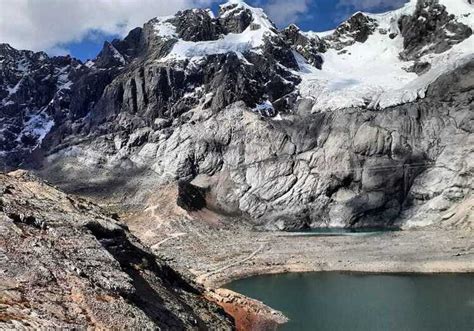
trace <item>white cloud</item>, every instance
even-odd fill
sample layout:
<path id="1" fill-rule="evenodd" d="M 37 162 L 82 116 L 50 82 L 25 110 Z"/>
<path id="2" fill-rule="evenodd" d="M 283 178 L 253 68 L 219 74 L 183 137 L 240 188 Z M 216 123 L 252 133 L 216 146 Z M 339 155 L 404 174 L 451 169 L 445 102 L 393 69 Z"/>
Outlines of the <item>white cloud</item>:
<path id="1" fill-rule="evenodd" d="M 74 41 L 80 41 L 92 31 L 96 31 L 105 34 L 113 34 L 124 35 L 133 28 L 139 26 L 153 17 L 173 14 L 180 9 L 205 6 L 209 5 L 214 0 L 0 0 L 0 42 L 10 43 L 14 48 L 51 51 L 51 53 L 61 53 L 65 51 L 59 45 Z"/>
<path id="2" fill-rule="evenodd" d="M 278 26 L 283 27 L 291 23 L 295 23 L 295 22 L 309 11 L 310 7 L 310 0 L 294 0 L 290 1 L 286 0 L 271 0 L 266 4 L 264 4 L 264 8 L 269 16 L 272 20 Z"/>

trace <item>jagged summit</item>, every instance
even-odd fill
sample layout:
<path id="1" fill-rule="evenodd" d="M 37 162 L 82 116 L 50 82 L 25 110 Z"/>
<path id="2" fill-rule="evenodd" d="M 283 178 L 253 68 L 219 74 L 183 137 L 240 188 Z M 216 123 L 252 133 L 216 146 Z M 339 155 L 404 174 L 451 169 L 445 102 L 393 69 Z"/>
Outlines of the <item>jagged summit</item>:
<path id="1" fill-rule="evenodd" d="M 0 43 L 0 50 L 2 51 L 14 49 L 7 43 Z"/>
<path id="2" fill-rule="evenodd" d="M 241 1 L 232 1 L 220 6 L 218 16 L 214 17 L 209 10 L 188 10 L 180 12 L 174 17 L 156 18 L 154 22 L 154 28 L 158 36 L 168 39 L 178 39 L 163 61 L 186 59 L 233 52 L 241 56 L 245 52 L 252 51 L 256 52 L 261 51 L 266 39 L 277 36 L 277 30 L 262 9 L 252 7 Z"/>
<path id="3" fill-rule="evenodd" d="M 261 25 L 265 29 L 276 31 L 276 27 L 267 15 L 262 8 L 253 7 L 247 4 L 246 2 L 237 0 L 233 1 L 231 0 L 224 4 L 220 5 L 219 16 L 223 18 L 232 15 L 242 15 L 243 12 L 248 11 L 252 16 L 252 23 Z"/>
<path id="4" fill-rule="evenodd" d="M 382 14 L 356 13 L 332 31 L 320 33 L 304 33 L 308 38 L 322 38 L 327 46 L 327 52 L 323 53 L 324 64 L 321 71 L 316 71 L 310 66 L 305 66 L 304 62 L 298 62 L 305 72 L 300 88 L 301 94 L 314 100 L 312 111 L 332 110 L 356 106 L 377 109 L 384 108 L 413 101 L 424 96 L 429 85 L 441 75 L 473 59 L 474 39 L 471 32 L 474 21 L 474 7 L 463 0 L 446 1 L 430 0 L 412 0 L 400 9 Z"/>

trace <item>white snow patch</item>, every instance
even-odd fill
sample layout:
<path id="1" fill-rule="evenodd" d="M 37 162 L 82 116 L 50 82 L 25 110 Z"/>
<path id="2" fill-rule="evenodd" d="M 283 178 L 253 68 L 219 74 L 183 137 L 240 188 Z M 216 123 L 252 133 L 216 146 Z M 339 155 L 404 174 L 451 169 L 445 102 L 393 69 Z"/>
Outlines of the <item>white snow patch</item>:
<path id="1" fill-rule="evenodd" d="M 183 98 L 190 98 L 195 97 L 199 95 L 202 95 L 204 89 L 203 86 L 201 86 L 194 88 L 193 91 L 187 92 L 183 95 Z"/>
<path id="2" fill-rule="evenodd" d="M 155 34 L 163 38 L 173 38 L 177 37 L 176 28 L 174 25 L 167 21 L 175 17 L 173 16 L 167 16 L 165 17 L 158 17 L 155 19 L 156 21 L 153 26 L 155 31 Z"/>
<path id="3" fill-rule="evenodd" d="M 69 66 L 70 65 L 60 68 L 57 73 L 58 75 L 57 85 L 58 91 L 70 89 L 73 84 L 72 81 L 70 81 L 68 72 L 67 71 L 69 68 Z"/>
<path id="4" fill-rule="evenodd" d="M 108 45 L 108 46 L 112 53 L 114 58 L 119 61 L 122 65 L 125 65 L 126 63 L 126 61 L 120 52 L 111 44 Z"/>
<path id="5" fill-rule="evenodd" d="M 332 35 L 335 31 L 335 29 L 326 31 L 318 32 L 310 31 L 304 32 L 302 31 L 301 33 L 306 36 L 310 38 L 316 38 L 314 39 L 323 38 Z"/>
<path id="6" fill-rule="evenodd" d="M 2 106 L 6 106 L 13 105 L 14 103 L 14 102 L 10 100 L 8 101 L 3 100 L 2 102 Z"/>
<path id="7" fill-rule="evenodd" d="M 214 41 L 194 42 L 179 40 L 174 46 L 170 54 L 165 57 L 164 60 L 177 59 L 177 60 L 208 56 L 208 55 L 223 54 L 232 52 L 239 53 L 243 53 L 253 48 L 251 42 L 246 38 L 240 38 L 240 35 L 228 35 L 223 39 Z"/>
<path id="8" fill-rule="evenodd" d="M 17 62 L 17 68 L 16 68 L 18 72 L 24 73 L 29 70 L 29 66 L 30 66 L 28 61 L 24 55 L 22 58 L 22 59 Z"/>
<path id="9" fill-rule="evenodd" d="M 95 63 L 93 61 L 89 60 L 88 60 L 85 64 L 86 67 L 91 68 L 95 66 Z"/>
<path id="10" fill-rule="evenodd" d="M 274 116 L 275 114 L 275 110 L 273 105 L 270 101 L 266 100 L 265 101 L 261 103 L 256 105 L 255 108 L 252 109 L 252 111 L 257 113 L 261 115 L 270 116 Z"/>
<path id="11" fill-rule="evenodd" d="M 469 4 L 468 0 L 439 0 L 440 4 L 445 6 L 448 12 L 449 13 L 455 15 L 457 21 L 474 28 L 474 4 Z"/>
<path id="12" fill-rule="evenodd" d="M 214 17 L 215 19 L 215 16 L 212 10 L 210 9 L 206 9 L 207 14 L 208 12 L 209 17 L 213 19 Z"/>
<path id="13" fill-rule="evenodd" d="M 282 121 L 283 119 L 280 114 L 277 114 L 276 116 L 272 118 L 272 120 L 277 121 Z"/>
<path id="14" fill-rule="evenodd" d="M 51 130 L 55 124 L 54 120 L 48 115 L 43 111 L 41 111 L 34 115 L 25 123 L 23 129 L 16 140 L 20 142 L 22 137 L 26 135 L 35 137 L 37 142 L 36 146 L 32 149 L 34 149 L 40 146 L 42 142 L 45 137 Z"/>
<path id="15" fill-rule="evenodd" d="M 258 111 L 267 110 L 274 110 L 274 108 L 271 102 L 267 100 L 266 100 L 262 103 L 255 106 L 254 110 Z"/>
<path id="16" fill-rule="evenodd" d="M 14 95 L 18 90 L 21 85 L 21 84 L 23 80 L 24 79 L 20 79 L 16 85 L 12 87 L 7 87 L 7 90 L 9 94 L 9 96 Z"/>

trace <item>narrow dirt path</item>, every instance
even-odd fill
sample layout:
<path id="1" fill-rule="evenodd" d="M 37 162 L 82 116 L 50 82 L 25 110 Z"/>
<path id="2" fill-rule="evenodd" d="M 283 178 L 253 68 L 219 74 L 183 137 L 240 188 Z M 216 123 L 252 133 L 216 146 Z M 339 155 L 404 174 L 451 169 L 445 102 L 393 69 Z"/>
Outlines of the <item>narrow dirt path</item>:
<path id="1" fill-rule="evenodd" d="M 226 265 L 215 270 L 206 273 L 197 277 L 198 282 L 201 283 L 206 278 L 218 273 L 225 271 L 225 270 L 238 265 L 246 262 L 250 260 L 254 257 L 264 249 L 266 245 L 266 243 L 262 243 L 259 247 L 248 256 L 245 258 Z"/>

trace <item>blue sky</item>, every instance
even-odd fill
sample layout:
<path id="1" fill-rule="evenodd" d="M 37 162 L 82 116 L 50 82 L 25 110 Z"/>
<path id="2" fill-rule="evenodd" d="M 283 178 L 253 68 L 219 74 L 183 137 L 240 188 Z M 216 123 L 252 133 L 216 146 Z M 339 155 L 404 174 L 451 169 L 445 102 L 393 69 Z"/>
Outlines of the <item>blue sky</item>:
<path id="1" fill-rule="evenodd" d="M 57 0 L 2 0 L 2 8 L 0 15 L 0 42 L 6 42 L 19 49 L 44 50 L 51 55 L 69 54 L 84 61 L 96 57 L 104 42 L 123 37 L 131 29 L 144 23 L 155 16 L 169 15 L 181 9 L 195 7 L 211 7 L 214 12 L 218 12 L 218 5 L 226 1 L 215 0 Z M 250 5 L 264 8 L 269 16 L 280 28 L 294 22 L 304 30 L 322 31 L 331 30 L 358 10 L 377 13 L 401 7 L 408 0 L 246 0 Z"/>
<path id="2" fill-rule="evenodd" d="M 60 53 L 66 52 L 79 59 L 83 61 L 90 59 L 94 59 L 102 48 L 105 41 L 111 41 L 114 39 L 121 38 L 121 36 L 117 34 L 105 34 L 99 31 L 95 31 L 88 34 L 80 41 L 71 42 L 67 43 L 62 43 L 57 46 L 64 51 L 60 51 Z"/>

